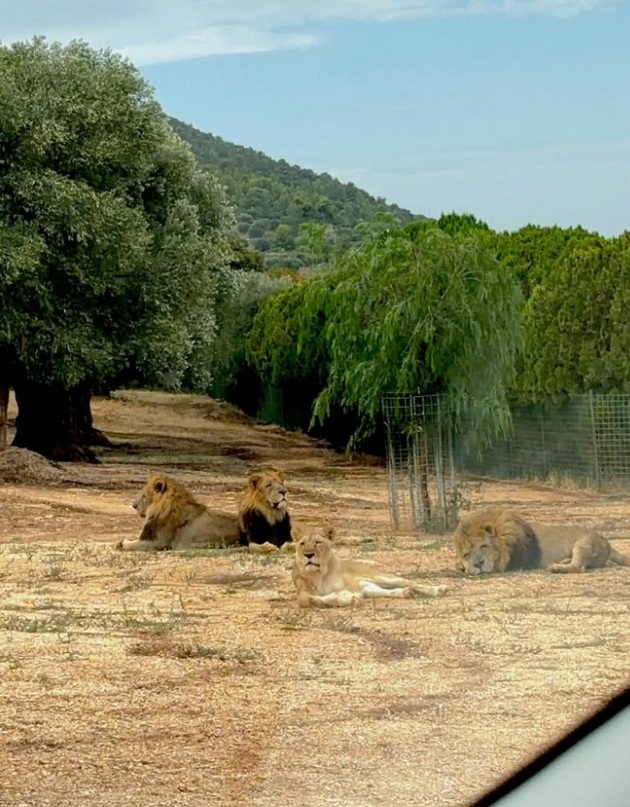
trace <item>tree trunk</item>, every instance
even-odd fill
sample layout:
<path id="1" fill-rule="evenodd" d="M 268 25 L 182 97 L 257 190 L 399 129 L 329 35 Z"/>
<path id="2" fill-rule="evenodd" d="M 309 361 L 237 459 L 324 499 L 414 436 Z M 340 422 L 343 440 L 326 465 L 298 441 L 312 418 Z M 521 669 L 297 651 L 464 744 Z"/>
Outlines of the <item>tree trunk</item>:
<path id="1" fill-rule="evenodd" d="M 5 450 L 7 445 L 7 424 L 9 396 L 9 379 L 8 366 L 5 367 L 0 356 L 0 451 Z"/>
<path id="2" fill-rule="evenodd" d="M 56 461 L 97 461 L 94 452 L 87 446 L 108 443 L 104 435 L 93 427 L 90 406 L 90 393 L 87 387 L 80 385 L 69 390 L 29 381 L 23 378 L 15 378 L 14 387 L 18 409 L 14 446 L 30 449 Z"/>
<path id="3" fill-rule="evenodd" d="M 79 385 L 66 393 L 69 397 L 70 403 L 69 407 L 72 431 L 78 444 L 86 446 L 112 446 L 111 442 L 103 432 L 93 426 L 93 417 L 91 411 L 91 393 L 87 385 Z"/>

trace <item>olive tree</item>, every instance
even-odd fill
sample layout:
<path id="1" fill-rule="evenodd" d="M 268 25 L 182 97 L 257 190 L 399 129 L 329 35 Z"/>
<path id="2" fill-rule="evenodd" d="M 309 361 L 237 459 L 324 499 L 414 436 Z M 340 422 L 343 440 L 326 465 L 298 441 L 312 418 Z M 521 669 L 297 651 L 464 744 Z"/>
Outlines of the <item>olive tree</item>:
<path id="1" fill-rule="evenodd" d="M 130 381 L 177 386 L 183 382 L 200 388 L 208 384 L 207 371 L 215 329 L 214 302 L 229 259 L 231 213 L 214 178 L 198 168 L 190 150 L 171 130 L 147 83 L 129 62 L 108 51 L 97 51 L 78 41 L 64 47 L 37 39 L 0 48 L 0 387 L 14 386 L 19 411 L 15 444 L 61 458 L 77 455 L 76 446 L 96 440 L 89 409 L 90 395 Z"/>

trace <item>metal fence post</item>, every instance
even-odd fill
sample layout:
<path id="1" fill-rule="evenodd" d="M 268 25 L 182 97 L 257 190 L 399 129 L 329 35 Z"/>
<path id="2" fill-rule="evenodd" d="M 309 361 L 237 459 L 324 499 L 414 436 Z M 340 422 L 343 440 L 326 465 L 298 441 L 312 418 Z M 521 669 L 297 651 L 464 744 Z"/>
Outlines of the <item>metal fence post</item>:
<path id="1" fill-rule="evenodd" d="M 601 479 L 599 459 L 594 407 L 594 396 L 592 391 L 589 391 L 588 397 L 589 403 L 589 409 L 591 425 L 591 431 L 593 452 L 593 456 L 595 476 L 595 484 L 596 488 L 600 488 Z"/>

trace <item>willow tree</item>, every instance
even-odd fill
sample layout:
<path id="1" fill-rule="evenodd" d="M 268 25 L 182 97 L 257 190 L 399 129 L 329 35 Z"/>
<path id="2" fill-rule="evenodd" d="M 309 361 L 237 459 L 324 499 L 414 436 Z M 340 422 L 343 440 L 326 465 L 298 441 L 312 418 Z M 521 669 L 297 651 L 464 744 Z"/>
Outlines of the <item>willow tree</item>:
<path id="1" fill-rule="evenodd" d="M 519 309 L 521 297 L 517 282 L 496 260 L 489 240 L 474 233 L 448 233 L 438 227 L 421 223 L 383 233 L 358 249 L 343 255 L 329 273 L 268 299 L 257 316 L 250 340 L 252 355 L 261 373 L 277 379 L 316 367 L 322 378 L 321 391 L 314 402 L 313 419 L 323 421 L 335 406 L 358 413 L 363 434 L 377 423 L 384 394 L 417 392 L 445 394 L 456 413 L 475 410 L 479 432 L 489 437 L 504 430 L 509 421 L 506 387 L 520 340 Z"/>
<path id="2" fill-rule="evenodd" d="M 130 63 L 108 51 L 96 51 L 77 41 L 65 47 L 39 39 L 0 48 L 0 379 L 11 379 L 19 409 L 15 443 L 58 458 L 81 455 L 75 446 L 95 441 L 89 406 L 90 395 L 129 380 L 176 385 L 189 378 L 190 384 L 203 385 L 215 330 L 214 307 L 218 278 L 229 257 L 230 212 L 214 179 L 198 170 L 190 149 L 172 132 L 147 83 Z"/>

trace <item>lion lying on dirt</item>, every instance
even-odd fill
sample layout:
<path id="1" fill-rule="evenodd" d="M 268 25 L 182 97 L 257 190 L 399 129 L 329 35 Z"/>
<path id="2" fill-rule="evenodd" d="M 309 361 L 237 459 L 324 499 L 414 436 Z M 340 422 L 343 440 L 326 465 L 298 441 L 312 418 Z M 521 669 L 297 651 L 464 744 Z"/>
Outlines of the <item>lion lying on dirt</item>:
<path id="1" fill-rule="evenodd" d="M 194 496 L 180 483 L 165 474 L 157 474 L 150 477 L 133 506 L 146 520 L 139 538 L 134 540 L 122 540 L 117 545 L 117 549 L 149 551 L 205 548 L 238 544 L 240 535 L 236 517 L 230 514 L 210 509 L 196 500 Z"/>
<path id="2" fill-rule="evenodd" d="M 527 522 L 523 517 L 512 511 L 501 508 L 488 508 L 461 519 L 454 534 L 457 567 L 468 574 L 477 574 L 532 569 L 545 569 L 558 573 L 574 573 L 615 564 L 630 565 L 630 560 L 612 547 L 606 539 L 593 530 L 578 527 L 562 526 L 546 526 Z"/>
<path id="3" fill-rule="evenodd" d="M 238 520 L 240 543 L 249 547 L 250 552 L 265 553 L 292 547 L 291 520 L 288 512 L 287 489 L 284 476 L 281 472 L 274 470 L 266 470 L 249 475 L 247 492 L 239 507 Z"/>
<path id="4" fill-rule="evenodd" d="M 364 560 L 341 560 L 333 547 L 334 528 L 323 530 L 314 530 L 295 537 L 295 561 L 292 573 L 292 578 L 297 590 L 297 600 L 300 607 L 320 606 L 344 607 L 368 598 L 386 597 L 407 598 L 417 595 L 438 596 L 446 593 L 446 586 L 425 586 L 387 572 L 374 563 Z"/>

